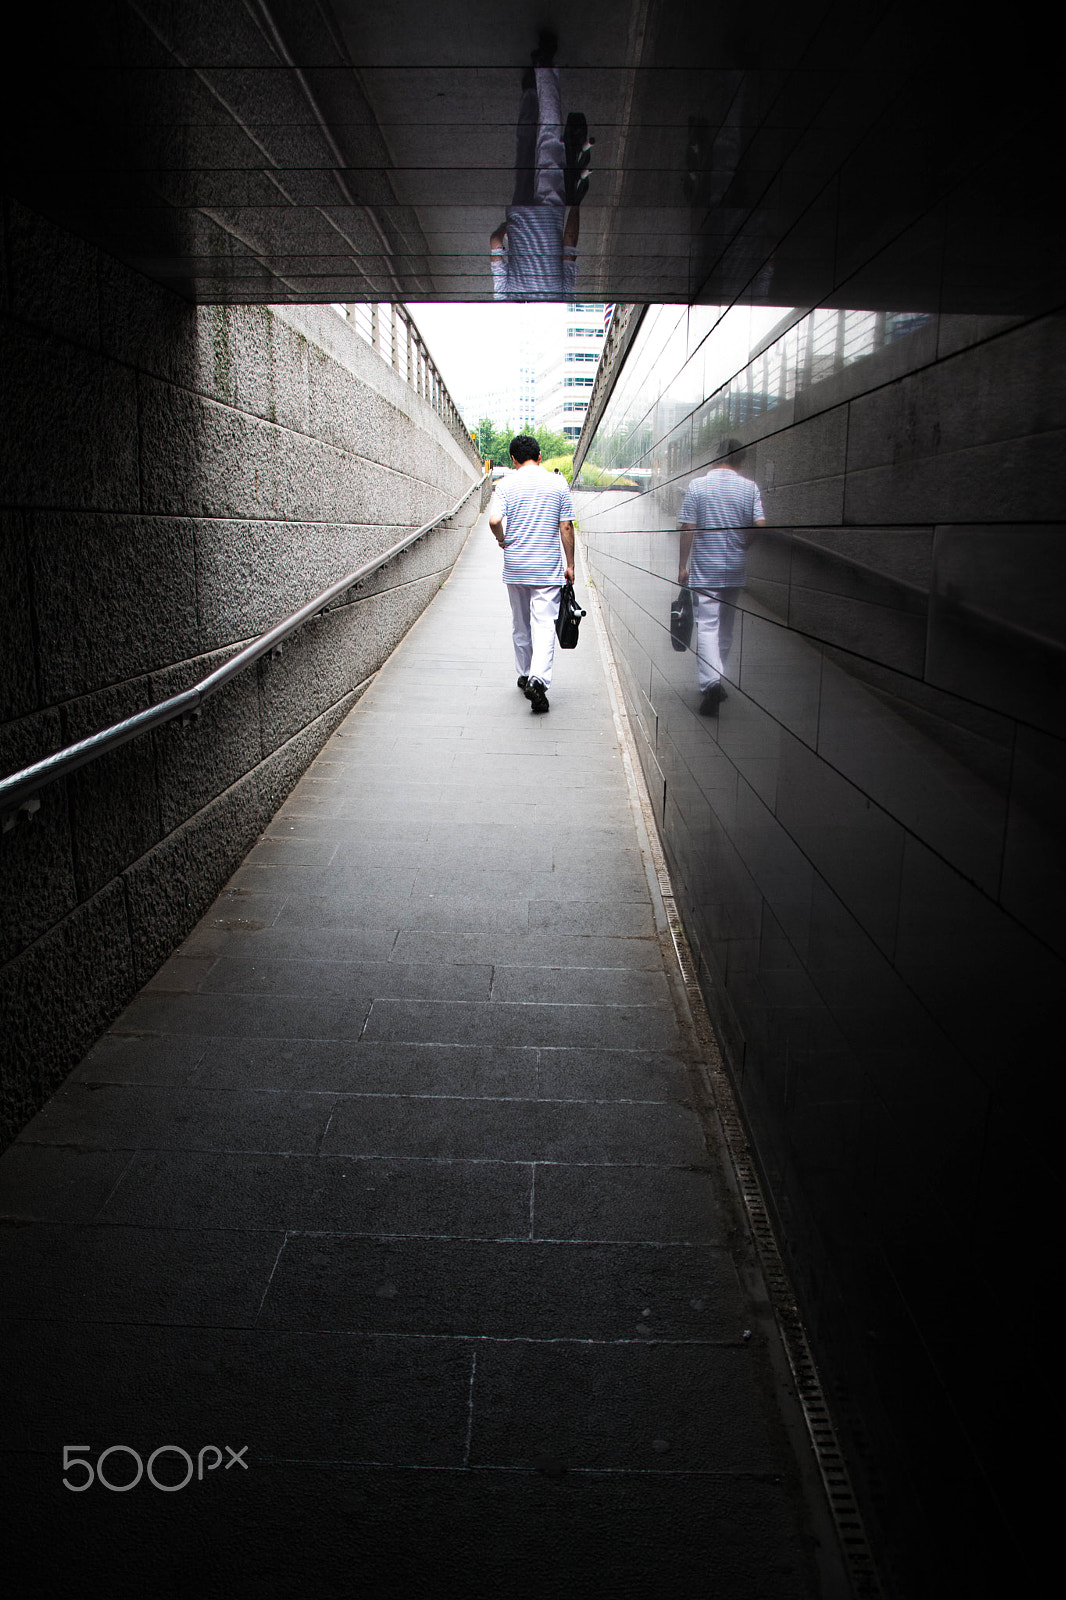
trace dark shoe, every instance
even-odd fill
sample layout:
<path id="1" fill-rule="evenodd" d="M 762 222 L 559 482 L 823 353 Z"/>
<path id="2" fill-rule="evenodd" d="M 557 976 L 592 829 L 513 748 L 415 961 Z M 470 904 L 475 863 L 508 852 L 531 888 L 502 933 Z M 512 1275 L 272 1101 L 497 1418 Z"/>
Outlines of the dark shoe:
<path id="1" fill-rule="evenodd" d="M 532 713 L 546 713 L 549 709 L 549 703 L 544 685 L 538 679 L 530 679 L 525 692 L 531 703 Z"/>
<path id="2" fill-rule="evenodd" d="M 534 67 L 548 68 L 554 65 L 555 57 L 558 47 L 558 39 L 554 32 L 547 30 L 540 30 L 538 37 L 538 47 L 531 53 L 531 60 Z"/>
<path id="3" fill-rule="evenodd" d="M 698 713 L 702 716 L 711 716 L 716 713 L 721 702 L 725 697 L 725 692 L 722 688 L 721 683 L 716 683 L 707 688 L 703 693 Z"/>
<path id="4" fill-rule="evenodd" d="M 524 675 L 517 678 L 517 687 L 524 693 L 527 689 L 529 679 Z"/>
<path id="5" fill-rule="evenodd" d="M 565 200 L 568 205 L 580 205 L 589 187 L 587 175 L 591 160 L 591 141 L 588 134 L 587 121 L 583 113 L 573 111 L 568 117 L 564 132 L 565 164 Z"/>

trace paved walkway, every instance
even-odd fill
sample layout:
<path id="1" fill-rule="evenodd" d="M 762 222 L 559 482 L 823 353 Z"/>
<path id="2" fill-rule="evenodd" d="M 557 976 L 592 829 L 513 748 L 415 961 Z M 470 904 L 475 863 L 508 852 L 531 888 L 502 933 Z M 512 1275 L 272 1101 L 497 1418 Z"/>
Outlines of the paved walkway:
<path id="1" fill-rule="evenodd" d="M 451 579 L 313 766 L 203 922 L 0 1162 L 3 1267 L 10 1279 L 4 1370 L 16 1389 L 3 1429 L 7 1511 L 40 1569 L 42 1594 L 96 1574 L 114 1594 L 537 1597 L 703 1595 L 735 1600 L 792 1600 L 829 1594 L 777 1393 L 765 1305 L 753 1301 L 747 1237 L 694 1105 L 686 1027 L 663 951 L 592 618 L 576 652 L 559 655 L 548 717 L 535 717 L 515 687 L 498 551 L 481 519 Z M 62 1446 L 80 1446 L 109 1481 L 125 1485 L 158 1446 L 180 1446 L 203 1471 L 179 1491 L 63 1488 Z M 152 1465 L 159 1482 L 180 1482 L 185 1459 L 172 1449 Z"/>

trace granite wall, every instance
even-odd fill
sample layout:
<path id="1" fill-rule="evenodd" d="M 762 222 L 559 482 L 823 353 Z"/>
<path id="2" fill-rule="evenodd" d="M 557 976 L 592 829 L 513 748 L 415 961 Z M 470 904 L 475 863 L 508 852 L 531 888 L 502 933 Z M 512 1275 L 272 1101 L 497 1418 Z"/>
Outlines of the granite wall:
<path id="1" fill-rule="evenodd" d="M 6 774 L 197 682 L 238 647 L 456 501 L 481 475 L 475 451 L 331 307 L 192 307 L 11 202 L 3 210 L 3 426 L 0 435 L 0 772 Z M 198 720 L 172 722 L 40 792 L 40 810 L 0 836 L 0 1007 L 4 1016 L 2 1132 L 7 1139 L 18 1130 L 198 918 L 301 773 L 447 575 L 479 508 L 475 494 L 455 522 L 433 532 L 350 596 L 206 702 Z"/>
<path id="2" fill-rule="evenodd" d="M 577 508 L 700 977 L 729 1063 L 895 1594 L 1006 1593 L 1024 1572 L 1035 1501 L 1018 1459 L 1045 1392 L 1038 1341 L 1022 1336 L 1054 1169 L 1041 1139 L 1054 1077 L 1048 1053 L 1055 1003 L 1065 986 L 1063 817 L 1066 813 L 1066 541 L 1062 527 L 1065 319 L 819 312 L 770 313 L 658 307 L 648 310 L 588 449 Z M 673 651 L 667 627 L 678 576 L 678 516 L 684 490 L 730 435 L 749 448 L 739 469 L 760 484 L 768 525 L 751 546 L 721 706 L 702 716 L 694 655 Z"/>

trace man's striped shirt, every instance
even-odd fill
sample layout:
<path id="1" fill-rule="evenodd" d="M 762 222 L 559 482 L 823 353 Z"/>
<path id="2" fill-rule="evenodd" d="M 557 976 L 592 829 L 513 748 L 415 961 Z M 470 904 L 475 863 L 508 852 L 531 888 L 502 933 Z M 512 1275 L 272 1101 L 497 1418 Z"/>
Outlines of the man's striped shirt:
<path id="1" fill-rule="evenodd" d="M 539 586 L 561 585 L 565 579 L 559 526 L 561 521 L 572 521 L 574 514 L 571 493 L 564 477 L 546 471 L 543 467 L 527 465 L 501 478 L 495 486 L 489 506 L 490 519 L 498 522 L 506 516 L 503 574 L 503 583 Z"/>

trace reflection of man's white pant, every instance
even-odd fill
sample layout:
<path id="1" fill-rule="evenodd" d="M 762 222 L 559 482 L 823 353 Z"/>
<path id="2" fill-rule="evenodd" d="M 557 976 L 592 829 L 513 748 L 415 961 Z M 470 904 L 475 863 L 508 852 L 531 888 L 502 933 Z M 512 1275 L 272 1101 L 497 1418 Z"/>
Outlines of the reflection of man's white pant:
<path id="1" fill-rule="evenodd" d="M 739 587 L 692 590 L 696 630 L 696 646 L 698 661 L 698 680 L 700 689 L 705 690 L 719 683 L 724 673 L 724 663 L 731 649 Z"/>
<path id="2" fill-rule="evenodd" d="M 558 615 L 561 585 L 539 586 L 507 584 L 512 613 L 513 623 L 512 632 L 517 675 L 537 678 L 546 688 L 550 686 L 555 642 L 555 623 Z"/>
<path id="3" fill-rule="evenodd" d="M 538 122 L 536 140 L 536 164 L 535 189 L 538 202 L 563 205 L 565 201 L 565 165 L 566 161 L 558 68 L 535 69 L 538 104 Z"/>

